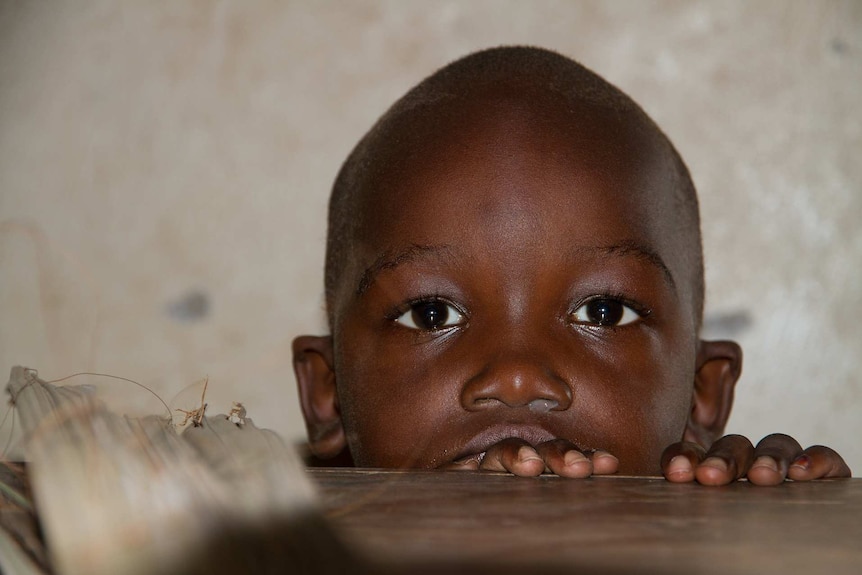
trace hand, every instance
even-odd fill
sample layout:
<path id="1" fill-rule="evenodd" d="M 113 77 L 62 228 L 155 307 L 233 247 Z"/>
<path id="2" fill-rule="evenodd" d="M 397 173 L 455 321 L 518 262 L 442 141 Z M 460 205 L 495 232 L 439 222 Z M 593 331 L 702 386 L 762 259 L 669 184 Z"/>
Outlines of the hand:
<path id="1" fill-rule="evenodd" d="M 441 469 L 459 470 L 483 470 L 508 472 L 518 476 L 530 477 L 539 475 L 546 472 L 569 478 L 581 478 L 597 475 L 614 474 L 620 462 L 611 454 L 601 450 L 586 452 L 580 450 L 573 444 L 560 438 L 542 443 L 534 447 L 524 440 L 517 438 L 507 438 L 491 446 L 484 453 L 476 454 L 442 466 Z"/>
<path id="2" fill-rule="evenodd" d="M 739 435 L 727 435 L 715 442 L 708 451 L 699 445 L 691 442 L 681 442 L 670 445 L 662 454 L 661 463 L 662 472 L 669 481 L 679 483 L 696 481 L 704 485 L 718 486 L 728 484 L 745 476 L 754 485 L 768 486 L 780 484 L 787 478 L 798 481 L 827 478 L 850 477 L 851 471 L 839 454 L 828 447 L 816 445 L 803 450 L 797 441 L 785 434 L 771 434 L 762 439 L 755 448 L 747 438 Z"/>

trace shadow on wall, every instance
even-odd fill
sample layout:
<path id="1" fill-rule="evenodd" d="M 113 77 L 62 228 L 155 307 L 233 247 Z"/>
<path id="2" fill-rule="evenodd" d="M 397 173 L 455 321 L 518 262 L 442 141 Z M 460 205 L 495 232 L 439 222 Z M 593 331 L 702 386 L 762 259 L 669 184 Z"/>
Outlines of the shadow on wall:
<path id="1" fill-rule="evenodd" d="M 753 319 L 751 313 L 747 310 L 742 309 L 724 312 L 705 313 L 701 334 L 701 338 L 709 340 L 720 339 L 737 339 L 751 328 L 753 324 Z"/>

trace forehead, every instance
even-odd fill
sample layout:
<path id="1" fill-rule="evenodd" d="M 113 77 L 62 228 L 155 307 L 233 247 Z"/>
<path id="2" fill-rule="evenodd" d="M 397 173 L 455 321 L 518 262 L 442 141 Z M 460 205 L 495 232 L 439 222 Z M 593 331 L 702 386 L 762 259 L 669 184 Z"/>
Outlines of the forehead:
<path id="1" fill-rule="evenodd" d="M 433 202 L 450 191 L 438 183 L 467 175 L 484 181 L 485 186 L 465 186 L 459 193 L 462 201 L 477 201 L 487 204 L 502 201 L 548 201 L 578 203 L 587 200 L 591 191 L 600 191 L 648 215 L 650 205 L 672 199 L 672 162 L 666 141 L 639 110 L 622 110 L 561 97 L 552 92 L 519 87 L 508 87 L 441 102 L 403 115 L 386 134 L 369 160 L 374 166 L 360 193 L 362 213 L 371 214 L 398 210 L 406 202 Z M 561 186 L 547 186 L 553 178 L 566 178 L 566 193 L 551 197 L 543 192 Z"/>
<path id="2" fill-rule="evenodd" d="M 486 253 L 506 254 L 505 265 L 526 267 L 544 253 L 529 246 L 617 245 L 632 241 L 662 256 L 671 275 L 682 275 L 681 247 L 673 226 L 675 174 L 667 143 L 639 111 L 622 111 L 536 91 L 500 89 L 465 98 L 444 100 L 400 118 L 370 160 L 375 166 L 362 186 L 356 213 L 359 224 L 351 247 L 350 270 L 343 279 L 354 284 L 383 253 L 395 253 L 412 245 L 484 245 Z"/>

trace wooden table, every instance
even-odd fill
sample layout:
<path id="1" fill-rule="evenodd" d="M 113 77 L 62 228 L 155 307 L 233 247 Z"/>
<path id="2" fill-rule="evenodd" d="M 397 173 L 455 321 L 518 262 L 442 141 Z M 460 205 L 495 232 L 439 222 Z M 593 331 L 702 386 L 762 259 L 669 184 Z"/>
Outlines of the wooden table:
<path id="1" fill-rule="evenodd" d="M 862 479 L 792 483 L 766 489 L 743 482 L 720 488 L 672 484 L 660 478 L 611 477 L 571 480 L 550 476 L 523 478 L 491 473 L 392 471 L 356 469 L 313 469 L 308 471 L 319 486 L 327 516 L 347 543 L 377 562 L 403 572 L 488 573 L 783 573 L 862 573 Z"/>

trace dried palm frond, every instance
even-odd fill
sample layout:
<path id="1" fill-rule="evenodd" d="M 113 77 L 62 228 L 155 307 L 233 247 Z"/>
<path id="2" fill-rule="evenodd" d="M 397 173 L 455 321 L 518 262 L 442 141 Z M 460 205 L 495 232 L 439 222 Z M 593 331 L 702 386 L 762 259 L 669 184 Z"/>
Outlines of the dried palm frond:
<path id="1" fill-rule="evenodd" d="M 311 573 L 356 572 L 357 564 L 331 532 L 317 510 L 315 492 L 298 455 L 271 431 L 259 429 L 244 415 L 240 425 L 223 415 L 201 417 L 200 423 L 179 434 L 169 420 L 160 417 L 130 418 L 110 413 L 89 388 L 53 385 L 40 380 L 34 370 L 15 366 L 7 387 L 24 429 L 26 455 L 35 504 L 49 550 L 52 568 L 61 575 L 228 573 Z"/>

